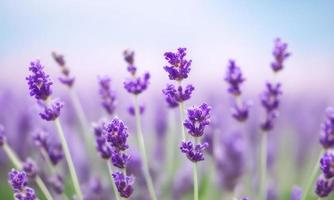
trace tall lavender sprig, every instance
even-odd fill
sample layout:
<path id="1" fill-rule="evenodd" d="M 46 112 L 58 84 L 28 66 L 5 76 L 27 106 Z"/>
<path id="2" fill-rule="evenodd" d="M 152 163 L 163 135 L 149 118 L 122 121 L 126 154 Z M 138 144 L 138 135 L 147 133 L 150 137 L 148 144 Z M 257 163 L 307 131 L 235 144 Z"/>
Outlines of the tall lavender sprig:
<path id="1" fill-rule="evenodd" d="M 191 141 L 182 141 L 180 148 L 181 152 L 185 154 L 190 161 L 193 162 L 193 166 L 194 188 L 194 200 L 198 200 L 198 181 L 197 166 L 197 162 L 204 160 L 204 156 L 203 151 L 208 147 L 208 143 L 202 143 L 204 144 L 199 143 L 199 137 L 203 136 L 205 127 L 210 124 L 210 113 L 211 107 L 204 103 L 201 106 L 189 108 L 187 114 L 188 118 L 184 121 L 184 125 L 188 132 L 193 138 L 193 142 Z"/>
<path id="2" fill-rule="evenodd" d="M 99 77 L 99 85 L 100 87 L 99 92 L 101 99 L 101 104 L 107 113 L 107 114 L 111 116 L 114 113 L 116 106 L 115 107 L 116 96 L 115 92 L 111 89 L 111 79 L 107 76 L 102 76 L 104 77 Z"/>
<path id="3" fill-rule="evenodd" d="M 260 126 L 262 130 L 261 139 L 261 143 L 260 174 L 260 191 L 261 199 L 265 200 L 267 195 L 267 185 L 266 181 L 267 177 L 267 147 L 268 133 L 273 129 L 274 125 L 274 121 L 278 116 L 278 110 L 280 102 L 279 98 L 282 93 L 281 90 L 281 83 L 267 83 L 265 91 L 260 95 L 261 103 L 266 113 L 266 117 L 264 121 Z M 274 48 L 273 52 L 274 60 L 271 65 L 272 69 L 275 74 L 283 69 L 283 64 L 285 60 L 289 57 L 290 53 L 287 53 L 287 44 L 283 43 L 279 38 L 275 40 Z"/>
<path id="4" fill-rule="evenodd" d="M 133 95 L 134 99 L 135 117 L 136 121 L 137 135 L 137 139 L 139 146 L 140 151 L 143 165 L 143 171 L 148 188 L 149 193 L 152 200 L 157 200 L 157 196 L 154 187 L 151 175 L 149 170 L 149 166 L 148 161 L 146 150 L 145 143 L 142 130 L 141 121 L 141 114 L 139 109 L 138 96 L 147 89 L 148 85 L 149 85 L 150 75 L 149 73 L 145 73 L 142 77 L 137 77 L 137 69 L 134 65 L 134 52 L 127 49 L 124 53 L 124 58 L 128 65 L 127 69 L 131 76 L 132 77 L 124 82 L 124 87 L 127 91 L 129 93 Z"/>
<path id="5" fill-rule="evenodd" d="M 9 172 L 8 177 L 8 182 L 12 188 L 14 195 L 15 200 L 37 200 L 37 197 L 35 193 L 34 189 L 31 188 L 27 186 L 28 184 L 27 176 L 25 172 L 23 171 L 18 171 L 14 169 L 13 169 Z"/>
<path id="6" fill-rule="evenodd" d="M 73 162 L 65 136 L 60 122 L 58 118 L 60 114 L 61 103 L 49 100 L 52 92 L 50 86 L 52 83 L 49 77 L 44 70 L 44 68 L 41 64 L 39 60 L 30 63 L 29 71 L 32 73 L 26 79 L 28 83 L 30 91 L 30 95 L 34 97 L 38 100 L 44 100 L 41 103 L 45 104 L 44 111 L 40 113 L 42 119 L 44 119 L 47 121 L 54 121 L 57 131 L 59 137 L 64 151 L 65 156 L 73 183 L 78 198 L 83 199 L 83 197 L 75 168 Z M 50 106 L 49 102 L 52 102 Z"/>

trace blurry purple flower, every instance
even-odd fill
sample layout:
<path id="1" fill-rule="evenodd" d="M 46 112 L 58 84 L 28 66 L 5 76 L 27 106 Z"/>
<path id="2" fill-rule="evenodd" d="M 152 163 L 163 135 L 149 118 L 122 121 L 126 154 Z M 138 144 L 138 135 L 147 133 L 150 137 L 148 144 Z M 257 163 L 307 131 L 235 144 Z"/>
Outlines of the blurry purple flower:
<path id="1" fill-rule="evenodd" d="M 322 131 L 320 135 L 320 142 L 325 149 L 334 147 L 334 108 L 330 107 L 326 109 L 326 118 L 324 122 L 322 124 Z"/>
<path id="2" fill-rule="evenodd" d="M 265 131 L 269 131 L 273 129 L 274 127 L 274 120 L 278 117 L 278 113 L 277 111 L 273 111 L 268 113 L 267 112 L 266 117 L 264 122 L 262 122 L 261 127 L 262 130 Z"/>
<path id="3" fill-rule="evenodd" d="M 127 176 L 120 172 L 116 172 L 112 174 L 112 175 L 118 191 L 121 197 L 128 198 L 130 197 L 133 192 L 133 190 L 134 178 L 131 176 Z"/>
<path id="4" fill-rule="evenodd" d="M 262 105 L 266 110 L 268 112 L 278 109 L 280 101 L 279 102 L 279 97 L 282 93 L 281 88 L 281 84 L 279 83 L 275 84 L 267 83 L 266 85 L 266 89 L 261 95 L 261 103 Z"/>
<path id="5" fill-rule="evenodd" d="M 297 186 L 293 187 L 291 195 L 290 200 L 301 200 L 302 194 L 302 189 L 299 187 L 295 187 Z"/>
<path id="6" fill-rule="evenodd" d="M 243 122 L 247 120 L 249 115 L 249 113 L 250 103 L 246 102 L 242 102 L 241 105 L 240 105 L 236 103 L 234 105 L 232 108 L 232 116 L 237 120 L 241 122 Z"/>
<path id="7" fill-rule="evenodd" d="M 59 77 L 59 81 L 65 85 L 69 86 L 67 87 L 72 87 L 74 83 L 75 79 L 74 77 L 70 76 L 70 72 L 68 68 L 66 66 L 65 59 L 64 61 L 64 56 L 55 52 L 52 52 L 52 56 L 56 63 L 61 67 L 62 71 L 62 75 L 63 76 Z"/>
<path id="8" fill-rule="evenodd" d="M 4 146 L 3 145 L 5 141 L 5 135 L 4 134 L 5 130 L 3 126 L 3 125 L 0 124 L 0 146 Z"/>
<path id="9" fill-rule="evenodd" d="M 27 187 L 27 180 L 26 173 L 23 171 L 18 171 L 14 169 L 13 169 L 9 172 L 8 177 L 8 181 L 11 186 L 12 187 L 14 191 L 18 191 L 23 190 L 26 185 Z"/>
<path id="10" fill-rule="evenodd" d="M 164 55 L 166 60 L 167 60 L 170 65 L 168 65 L 164 67 L 165 71 L 169 74 L 169 79 L 172 80 L 176 80 L 180 81 L 188 77 L 188 73 L 190 72 L 190 66 L 192 61 L 191 60 L 187 60 L 185 59 L 186 53 L 187 48 L 178 48 L 177 52 L 176 53 L 170 52 L 166 52 Z"/>
<path id="11" fill-rule="evenodd" d="M 103 187 L 101 182 L 100 179 L 96 178 L 91 178 L 86 187 L 84 196 L 84 200 L 98 200 L 96 199 L 102 200 Z"/>
<path id="12" fill-rule="evenodd" d="M 111 84 L 111 79 L 107 76 L 103 77 L 99 77 L 99 84 L 100 86 L 99 93 L 102 99 L 102 103 L 101 103 L 103 107 L 109 115 L 112 115 L 114 113 L 115 109 L 115 105 L 116 97 L 115 92 L 111 89 L 110 82 Z"/>
<path id="13" fill-rule="evenodd" d="M 137 70 L 135 66 L 134 65 L 134 55 L 135 55 L 134 51 L 128 49 L 124 51 L 123 54 L 124 58 L 128 65 L 127 69 L 129 73 L 130 72 L 133 75 L 135 75 Z"/>
<path id="14" fill-rule="evenodd" d="M 56 174 L 54 175 L 50 177 L 49 177 L 48 181 L 53 191 L 57 193 L 58 194 L 62 194 L 64 190 L 64 181 L 61 175 L 60 174 Z"/>
<path id="15" fill-rule="evenodd" d="M 321 175 L 317 180 L 315 189 L 315 193 L 321 198 L 329 196 L 329 195 L 334 189 L 334 179 L 327 179 Z"/>
<path id="16" fill-rule="evenodd" d="M 103 159 L 109 159 L 111 156 L 111 148 L 110 144 L 108 144 L 104 134 L 104 122 L 100 122 L 99 124 L 94 123 L 93 126 L 94 131 L 96 140 L 96 149 L 100 155 Z"/>
<path id="17" fill-rule="evenodd" d="M 276 38 L 274 42 L 275 44 L 274 49 L 272 53 L 274 57 L 275 60 L 271 63 L 271 66 L 274 72 L 277 72 L 283 69 L 283 63 L 291 54 L 288 52 L 287 51 L 288 44 L 283 42 L 282 42 L 280 38 Z"/>
<path id="18" fill-rule="evenodd" d="M 127 149 L 128 149 L 127 139 L 128 137 L 127 128 L 123 122 L 124 121 L 122 121 L 116 117 L 111 121 L 111 122 L 105 125 L 106 134 L 106 138 L 107 140 L 115 150 L 119 151 L 123 151 Z"/>
<path id="19" fill-rule="evenodd" d="M 120 152 L 116 151 L 112 151 L 111 156 L 111 161 L 114 166 L 118 168 L 123 169 L 126 167 L 127 163 L 130 158 L 130 156 L 125 153 Z"/>
<path id="20" fill-rule="evenodd" d="M 47 102 L 38 101 L 39 105 L 42 107 L 43 111 L 40 113 L 39 114 L 41 118 L 47 121 L 52 121 L 58 118 L 60 114 L 61 110 L 62 109 L 64 105 L 63 102 L 58 99 L 54 99 L 50 104 L 47 104 Z"/>
<path id="21" fill-rule="evenodd" d="M 198 144 L 195 145 L 190 141 L 185 142 L 183 141 L 180 148 L 182 153 L 185 153 L 188 159 L 193 162 L 198 162 L 204 160 L 204 156 L 203 154 L 204 150 L 208 147 L 208 143 Z"/>
<path id="22" fill-rule="evenodd" d="M 251 200 L 247 197 L 245 197 L 240 200 Z"/>
<path id="23" fill-rule="evenodd" d="M 34 161 L 30 158 L 29 158 L 24 162 L 22 164 L 22 169 L 30 179 L 31 177 L 32 179 L 36 177 L 37 173 L 37 166 L 35 162 L 36 161 Z"/>
<path id="24" fill-rule="evenodd" d="M 165 94 L 166 98 L 165 97 L 167 104 L 168 102 L 169 107 L 173 108 L 178 106 L 179 104 L 180 103 L 190 99 L 192 93 L 194 89 L 195 88 L 191 85 L 187 85 L 184 91 L 183 90 L 182 86 L 179 86 L 176 90 L 176 88 L 174 85 L 170 84 L 168 84 L 166 88 L 162 90 L 163 94 Z"/>
<path id="25" fill-rule="evenodd" d="M 229 60 L 229 63 L 228 68 L 226 74 L 225 81 L 230 84 L 229 85 L 228 92 L 232 94 L 232 95 L 239 96 L 241 93 L 240 86 L 245 80 L 242 74 L 240 67 L 237 66 L 234 60 Z"/>
<path id="26" fill-rule="evenodd" d="M 135 116 L 135 110 L 134 106 L 129 106 L 128 108 L 128 112 L 131 116 Z M 139 112 L 141 116 L 145 111 L 145 106 L 144 105 L 140 105 L 139 108 Z"/>
<path id="27" fill-rule="evenodd" d="M 142 76 L 144 77 L 134 77 L 130 79 L 127 79 L 124 83 L 124 88 L 130 93 L 137 95 L 141 93 L 145 90 L 147 89 L 149 82 L 150 78 L 150 74 L 148 73 L 146 73 Z"/>
<path id="28" fill-rule="evenodd" d="M 41 65 L 39 60 L 34 61 L 36 62 L 31 62 L 30 65 L 29 70 L 33 73 L 27 77 L 25 78 L 28 82 L 30 93 L 30 95 L 35 97 L 38 100 L 45 100 L 50 96 L 52 92 L 50 87 L 53 83 L 51 81 L 49 77 L 43 70 L 44 67 Z"/>
<path id="29" fill-rule="evenodd" d="M 61 144 L 57 143 L 53 143 L 55 144 L 50 144 L 48 149 L 48 153 L 50 160 L 53 165 L 57 165 L 63 158 L 64 156 Z"/>
<path id="30" fill-rule="evenodd" d="M 322 172 L 325 177 L 325 178 L 329 179 L 333 177 L 334 177 L 334 153 L 330 151 L 329 151 L 325 153 L 320 160 L 320 168 Z"/>
<path id="31" fill-rule="evenodd" d="M 211 107 L 209 106 L 205 103 L 204 103 L 198 107 L 193 107 L 188 109 L 187 112 L 188 118 L 185 120 L 184 125 L 188 130 L 188 133 L 194 137 L 199 137 L 203 135 L 204 133 L 204 129 L 210 122 L 210 113 Z"/>

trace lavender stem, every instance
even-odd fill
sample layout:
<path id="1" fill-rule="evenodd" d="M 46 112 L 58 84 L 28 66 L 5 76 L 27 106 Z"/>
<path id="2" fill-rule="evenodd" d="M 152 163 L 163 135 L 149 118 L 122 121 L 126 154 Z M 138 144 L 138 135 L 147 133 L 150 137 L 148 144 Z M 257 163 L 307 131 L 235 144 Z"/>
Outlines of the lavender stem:
<path id="1" fill-rule="evenodd" d="M 198 200 L 199 199 L 198 192 L 198 181 L 197 166 L 197 162 L 193 162 L 193 173 L 194 189 L 194 200 Z M 196 146 L 198 142 L 198 138 L 194 138 L 194 146 Z"/>
<path id="2" fill-rule="evenodd" d="M 182 101 L 180 102 L 179 103 L 179 109 L 180 119 L 180 123 L 182 135 L 182 141 L 185 141 L 186 140 L 186 136 L 185 129 L 183 125 L 184 117 L 184 102 Z M 179 86 L 182 86 L 181 81 L 179 81 Z"/>
<path id="3" fill-rule="evenodd" d="M 120 200 L 120 198 L 119 194 L 117 190 L 117 188 L 113 179 L 112 173 L 113 175 L 112 165 L 110 161 L 108 159 L 107 163 L 108 169 L 112 184 L 113 189 L 116 199 L 116 200 Z"/>
<path id="4" fill-rule="evenodd" d="M 266 200 L 267 188 L 267 182 L 266 178 L 267 174 L 267 148 L 268 132 L 263 132 L 261 138 L 261 149 L 260 168 L 260 174 L 261 178 L 260 179 L 260 193 L 259 195 L 263 198 L 258 198 L 261 199 Z"/>
<path id="5" fill-rule="evenodd" d="M 134 95 L 135 116 L 136 120 L 137 134 L 137 138 L 139 145 L 140 150 L 142 159 L 143 159 L 143 169 L 146 182 L 147 182 L 148 190 L 150 194 L 152 200 L 157 200 L 157 199 L 154 188 L 153 183 L 149 170 L 148 161 L 146 153 L 145 144 L 142 132 L 141 121 L 140 112 L 139 108 L 138 99 L 137 95 Z"/>
<path id="6" fill-rule="evenodd" d="M 319 162 L 324 152 L 324 150 L 322 150 L 319 155 L 317 161 L 314 166 L 308 180 L 307 179 L 306 184 L 304 188 L 301 200 L 306 200 L 308 194 L 312 187 L 312 185 L 318 174 L 319 166 Z M 321 199 L 320 197 L 319 199 Z"/>
<path id="7" fill-rule="evenodd" d="M 20 169 L 22 168 L 22 164 L 21 162 L 15 153 L 6 142 L 5 144 L 4 142 L 3 147 L 3 148 L 8 157 L 11 161 L 15 167 L 15 168 Z M 53 198 L 51 194 L 47 188 L 45 184 L 39 176 L 37 175 L 35 178 L 35 180 L 38 186 L 41 190 L 46 198 L 46 199 L 51 200 L 53 200 Z"/>
<path id="8" fill-rule="evenodd" d="M 58 135 L 61 141 L 62 146 L 64 151 L 65 156 L 69 169 L 72 180 L 74 187 L 79 199 L 82 200 L 83 198 L 82 192 L 81 191 L 79 181 L 76 172 L 71 155 L 66 141 L 62 127 L 60 122 L 58 118 L 57 118 L 54 120 Z"/>

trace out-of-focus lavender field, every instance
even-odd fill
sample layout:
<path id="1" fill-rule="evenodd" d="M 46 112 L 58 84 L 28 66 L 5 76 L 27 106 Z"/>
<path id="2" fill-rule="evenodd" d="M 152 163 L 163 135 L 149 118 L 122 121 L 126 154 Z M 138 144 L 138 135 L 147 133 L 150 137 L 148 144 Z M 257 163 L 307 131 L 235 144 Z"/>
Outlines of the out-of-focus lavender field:
<path id="1" fill-rule="evenodd" d="M 127 1 L 40 1 L 18 2 L 3 0 L 0 4 L 0 199 L 33 200 L 37 199 L 134 200 L 230 200 L 290 200 L 334 199 L 334 108 L 334 97 L 331 87 L 334 83 L 334 51 L 333 2 L 324 0 L 320 3 L 297 1 L 260 2 L 202 1 L 178 1 L 158 2 L 146 0 L 137 2 Z"/>

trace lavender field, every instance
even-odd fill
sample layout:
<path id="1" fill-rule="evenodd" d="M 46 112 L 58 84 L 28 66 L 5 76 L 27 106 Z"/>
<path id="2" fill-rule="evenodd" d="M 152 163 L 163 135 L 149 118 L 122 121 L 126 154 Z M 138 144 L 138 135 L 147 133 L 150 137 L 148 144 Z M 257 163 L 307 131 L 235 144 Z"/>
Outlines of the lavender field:
<path id="1" fill-rule="evenodd" d="M 334 83 L 334 51 L 333 2 L 275 1 L 270 2 L 250 1 L 203 1 L 195 0 L 159 2 L 149 0 L 137 1 L 44 1 L 36 0 L 23 2 L 4 0 L 0 3 L 0 200 L 174 200 L 334 200 L 334 93 L 331 87 Z"/>

